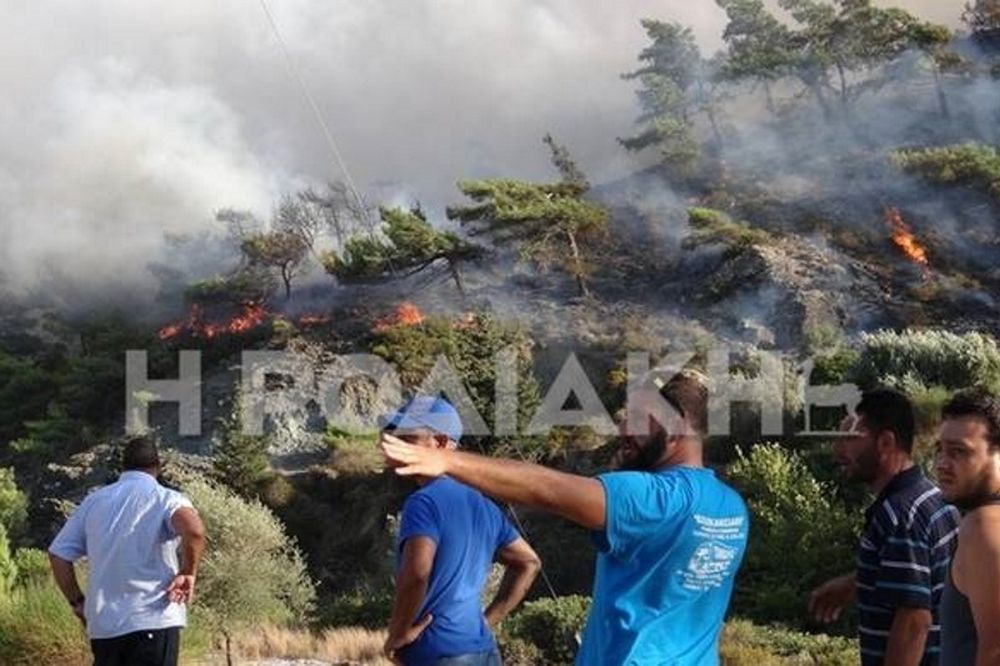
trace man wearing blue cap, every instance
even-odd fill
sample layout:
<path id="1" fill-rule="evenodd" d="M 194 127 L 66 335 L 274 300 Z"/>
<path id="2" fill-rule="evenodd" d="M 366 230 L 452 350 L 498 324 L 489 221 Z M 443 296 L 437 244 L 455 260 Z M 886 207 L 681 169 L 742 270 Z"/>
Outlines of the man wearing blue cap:
<path id="1" fill-rule="evenodd" d="M 590 530 L 598 552 L 590 612 L 576 659 L 577 666 L 719 666 L 719 640 L 737 572 L 747 545 L 749 514 L 741 497 L 705 467 L 703 453 L 708 420 L 708 389 L 702 375 L 685 370 L 663 384 L 648 381 L 631 395 L 621 430 L 621 469 L 590 478 L 523 462 L 409 445 L 388 432 L 382 435 L 383 452 L 398 474 L 430 477 L 448 475 L 497 498 L 553 512 Z"/>
<path id="2" fill-rule="evenodd" d="M 397 542 L 397 573 L 395 598 L 384 650 L 387 657 L 406 666 L 498 666 L 501 661 L 492 629 L 525 597 L 540 569 L 540 560 L 528 543 L 518 534 L 498 506 L 477 491 L 446 476 L 431 478 L 416 476 L 420 488 L 408 497 L 403 507 Z M 383 429 L 409 444 L 424 448 L 455 449 L 462 435 L 462 422 L 456 410 L 446 399 L 419 395 L 383 420 Z M 495 600 L 483 611 L 479 601 L 495 555 L 507 567 Z"/>

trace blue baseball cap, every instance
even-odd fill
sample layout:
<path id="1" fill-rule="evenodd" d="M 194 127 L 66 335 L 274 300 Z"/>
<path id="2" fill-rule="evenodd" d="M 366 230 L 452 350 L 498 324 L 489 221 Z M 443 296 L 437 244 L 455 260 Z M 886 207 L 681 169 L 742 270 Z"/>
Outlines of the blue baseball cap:
<path id="1" fill-rule="evenodd" d="M 462 436 L 463 428 L 460 416 L 454 406 L 444 398 L 428 396 L 415 396 L 395 412 L 384 416 L 380 420 L 380 424 L 383 429 L 389 428 L 401 430 L 426 429 L 444 435 L 457 444 Z"/>

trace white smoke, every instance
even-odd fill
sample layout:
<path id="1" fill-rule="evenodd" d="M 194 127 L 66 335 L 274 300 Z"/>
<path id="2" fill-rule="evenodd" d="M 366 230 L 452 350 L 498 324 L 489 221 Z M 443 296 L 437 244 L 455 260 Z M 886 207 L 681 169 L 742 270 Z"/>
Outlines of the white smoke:
<path id="1" fill-rule="evenodd" d="M 144 12 L 124 0 L 68 2 L 9 3 L 0 26 L 0 85 L 5 99 L 0 114 L 0 273 L 9 284 L 25 289 L 48 287 L 70 302 L 114 287 L 143 292 L 154 286 L 146 265 L 157 258 L 165 233 L 195 233 L 212 228 L 214 211 L 221 207 L 247 208 L 265 216 L 282 191 L 341 177 L 288 70 L 258 2 L 249 0 L 206 3 L 180 0 Z M 633 165 L 614 140 L 629 133 L 636 112 L 632 87 L 618 76 L 632 68 L 645 39 L 638 21 L 648 16 L 690 24 L 708 53 L 718 47 L 724 17 L 712 1 L 514 0 L 499 2 L 269 0 L 294 59 L 338 141 L 360 187 L 413 192 L 433 211 L 459 198 L 453 184 L 458 178 L 503 175 L 537 178 L 552 176 L 541 136 L 550 131 L 569 148 L 596 182 L 626 174 Z M 960 8 L 952 3 L 913 0 L 899 3 L 955 25 Z"/>

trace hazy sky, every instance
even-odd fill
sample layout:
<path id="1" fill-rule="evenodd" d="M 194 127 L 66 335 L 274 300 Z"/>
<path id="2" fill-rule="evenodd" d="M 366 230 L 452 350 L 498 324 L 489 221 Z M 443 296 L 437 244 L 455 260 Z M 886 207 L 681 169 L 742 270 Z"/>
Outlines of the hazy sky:
<path id="1" fill-rule="evenodd" d="M 26 3 L 2 0 L 6 4 L 0 35 L 0 260 L 11 283 L 30 286 L 51 275 L 70 276 L 76 284 L 144 286 L 145 264 L 156 251 L 165 232 L 187 232 L 212 227 L 213 210 L 229 205 L 266 213 L 280 192 L 341 176 L 288 69 L 258 0 L 175 1 L 154 6 L 122 0 Z M 629 132 L 635 111 L 632 84 L 618 77 L 633 66 L 644 37 L 637 20 L 647 16 L 690 23 L 706 51 L 717 49 L 724 17 L 711 0 L 508 0 L 459 2 L 454 0 L 269 0 L 273 13 L 356 181 L 364 188 L 398 189 L 433 205 L 459 200 L 453 182 L 460 177 L 502 175 L 544 178 L 549 167 L 541 136 L 550 131 L 570 148 L 596 182 L 627 173 L 631 162 L 614 141 Z M 896 3 L 930 19 L 957 26 L 961 3 L 957 0 L 902 0 Z"/>

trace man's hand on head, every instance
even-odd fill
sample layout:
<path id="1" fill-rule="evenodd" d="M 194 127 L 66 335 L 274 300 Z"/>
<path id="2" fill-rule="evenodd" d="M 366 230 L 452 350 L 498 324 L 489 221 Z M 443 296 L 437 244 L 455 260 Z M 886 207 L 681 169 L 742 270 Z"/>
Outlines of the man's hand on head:
<path id="1" fill-rule="evenodd" d="M 397 474 L 403 476 L 412 476 L 439 477 L 448 473 L 448 459 L 452 452 L 445 449 L 423 447 L 409 444 L 398 438 L 388 433 L 382 433 L 380 440 L 380 445 L 387 463 L 391 467 L 395 468 Z"/>

